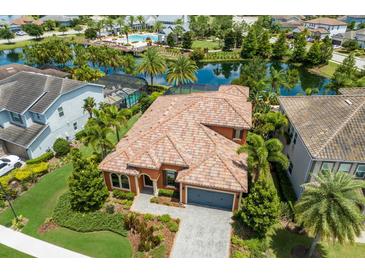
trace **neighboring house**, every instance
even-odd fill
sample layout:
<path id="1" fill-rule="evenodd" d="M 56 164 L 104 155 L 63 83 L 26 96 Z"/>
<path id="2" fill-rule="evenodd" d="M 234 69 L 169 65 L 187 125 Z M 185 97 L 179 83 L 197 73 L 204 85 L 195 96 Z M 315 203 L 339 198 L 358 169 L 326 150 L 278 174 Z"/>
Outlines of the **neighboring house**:
<path id="1" fill-rule="evenodd" d="M 344 22 L 340 21 L 336 19 L 324 17 L 320 17 L 315 19 L 309 20 L 304 22 L 304 27 L 308 29 L 324 29 L 329 32 L 329 37 L 331 37 L 337 34 L 341 33 L 345 33 L 347 28 L 347 24 Z"/>
<path id="2" fill-rule="evenodd" d="M 31 72 L 19 72 L 0 81 L 0 141 L 8 154 L 14 154 L 26 159 L 36 157 L 51 149 L 55 140 L 60 137 L 68 139 L 72 139 L 77 131 L 83 128 L 88 118 L 88 114 L 84 112 L 82 108 L 84 101 L 87 97 L 94 97 L 97 104 L 103 101 L 103 86 Z"/>
<path id="3" fill-rule="evenodd" d="M 186 204 L 195 204 L 209 206 L 231 210 L 237 209 L 243 193 L 248 192 L 246 154 L 237 154 L 237 150 L 241 144 L 245 144 L 247 132 L 251 127 L 252 106 L 248 100 L 249 92 L 248 88 L 234 85 L 220 86 L 220 90 L 215 92 L 195 93 L 184 95 L 172 95 L 160 96 L 156 100 L 118 144 L 115 151 L 109 154 L 101 163 L 99 167 L 103 172 L 105 182 L 109 190 L 116 189 L 137 193 L 149 191 L 156 196 L 159 189 L 170 189 L 178 192 L 180 202 Z"/>
<path id="4" fill-rule="evenodd" d="M 71 75 L 69 73 L 58 70 L 51 68 L 44 69 L 40 69 L 22 64 L 12 63 L 13 64 L 9 64 L 0 66 L 0 80 L 2 80 L 19 72 L 32 72 L 50 75 L 53 76 L 64 78 L 65 78 Z"/>
<path id="5" fill-rule="evenodd" d="M 305 20 L 305 16 L 301 15 L 274 15 L 272 16 L 271 17 L 273 21 L 273 22 L 277 23 L 281 22 L 296 21 L 300 21 Z"/>
<path id="6" fill-rule="evenodd" d="M 295 33 L 308 32 L 310 38 L 319 39 L 321 40 L 330 35 L 330 32 L 323 28 L 307 28 L 303 26 L 299 26 L 295 28 L 294 28 L 292 32 Z"/>
<path id="7" fill-rule="evenodd" d="M 64 26 L 68 27 L 72 25 L 73 20 L 78 18 L 80 16 L 76 16 L 58 15 L 47 15 L 39 19 L 43 22 L 43 23 L 47 21 L 53 21 L 57 22 L 59 26 Z"/>
<path id="8" fill-rule="evenodd" d="M 127 75 L 117 74 L 111 74 L 113 75 L 108 75 L 98 80 L 96 83 L 105 86 L 104 93 L 105 98 L 104 102 L 111 105 L 116 105 L 120 108 L 129 108 L 137 104 L 143 92 L 147 92 L 148 88 L 148 83 L 144 78 Z"/>
<path id="9" fill-rule="evenodd" d="M 280 29 L 285 31 L 286 30 L 291 31 L 295 29 L 295 28 L 302 27 L 303 25 L 303 21 L 301 20 L 289 20 L 291 21 L 281 22 L 279 23 Z"/>
<path id="10" fill-rule="evenodd" d="M 357 40 L 359 44 L 359 45 L 361 48 L 365 48 L 365 29 L 361 29 L 361 30 L 356 31 L 355 40 Z"/>
<path id="11" fill-rule="evenodd" d="M 334 34 L 336 35 L 332 36 L 332 41 L 333 45 L 336 45 L 341 46 L 344 42 L 352 40 L 354 40 L 356 35 L 356 31 L 351 30 L 344 33 Z"/>
<path id="12" fill-rule="evenodd" d="M 22 26 L 29 24 L 31 24 L 42 25 L 43 23 L 41 20 L 32 18 L 33 17 L 25 16 L 21 16 L 21 17 L 14 19 L 10 22 L 9 27 L 13 32 L 16 32 L 22 30 Z"/>
<path id="13" fill-rule="evenodd" d="M 280 109 L 288 118 L 289 124 L 286 138 L 281 138 L 285 146 L 284 153 L 288 156 L 290 163 L 288 171 L 288 175 L 291 181 L 296 194 L 298 197 L 302 194 L 304 185 L 315 177 L 321 170 L 329 170 L 335 172 L 341 171 L 349 173 L 359 179 L 365 179 L 365 89 L 352 89 L 347 91 L 341 90 L 347 95 L 317 96 L 285 96 L 279 97 Z"/>

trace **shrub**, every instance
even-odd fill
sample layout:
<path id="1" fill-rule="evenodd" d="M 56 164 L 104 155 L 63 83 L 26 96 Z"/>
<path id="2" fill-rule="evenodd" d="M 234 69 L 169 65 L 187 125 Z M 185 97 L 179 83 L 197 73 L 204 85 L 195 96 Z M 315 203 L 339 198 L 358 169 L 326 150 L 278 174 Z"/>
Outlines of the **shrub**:
<path id="1" fill-rule="evenodd" d="M 43 174 L 47 173 L 47 172 L 49 168 L 49 164 L 46 162 L 41 162 L 41 163 L 29 165 L 28 168 L 34 173 L 38 175 L 39 174 Z"/>
<path id="2" fill-rule="evenodd" d="M 143 217 L 145 221 L 149 221 L 154 220 L 155 216 L 151 214 L 148 213 L 143 216 Z"/>
<path id="3" fill-rule="evenodd" d="M 191 59 L 197 62 L 202 60 L 203 58 L 204 60 L 205 54 L 204 50 L 203 50 L 199 48 L 195 49 L 194 49 L 190 56 Z"/>
<path id="4" fill-rule="evenodd" d="M 36 158 L 29 160 L 26 161 L 26 164 L 34 164 L 42 162 L 45 162 L 53 158 L 54 157 L 54 153 L 51 151 L 49 151 L 45 153 Z"/>
<path id="5" fill-rule="evenodd" d="M 164 223 L 166 223 L 170 222 L 171 218 L 170 215 L 166 214 L 160 216 L 159 215 L 158 220 Z"/>
<path id="6" fill-rule="evenodd" d="M 115 212 L 115 208 L 113 204 L 108 204 L 106 207 L 106 213 L 111 214 L 113 214 Z"/>
<path id="7" fill-rule="evenodd" d="M 0 208 L 4 208 L 5 206 L 5 202 L 0 196 Z"/>
<path id="8" fill-rule="evenodd" d="M 124 225 L 125 229 L 133 231 L 137 231 L 140 225 L 140 223 L 137 217 L 137 214 L 133 212 L 131 212 L 127 214 L 124 219 Z"/>
<path id="9" fill-rule="evenodd" d="M 29 181 L 33 176 L 33 173 L 29 167 L 23 167 L 25 168 L 18 169 L 16 170 L 14 175 L 15 179 L 21 182 L 25 181 Z"/>
<path id="10" fill-rule="evenodd" d="M 151 203 L 157 203 L 158 205 L 159 202 L 158 197 L 152 197 L 150 200 Z"/>
<path id="11" fill-rule="evenodd" d="M 168 223 L 166 224 L 168 228 L 170 231 L 171 232 L 177 232 L 179 228 L 178 223 L 172 220 L 168 221 L 170 222 L 166 222 Z"/>
<path id="12" fill-rule="evenodd" d="M 63 156 L 67 155 L 70 151 L 70 145 L 68 141 L 62 138 L 59 138 L 54 142 L 53 149 L 55 152 L 57 157 Z"/>
<path id="13" fill-rule="evenodd" d="M 82 139 L 85 135 L 85 134 L 84 130 L 82 130 L 78 131 L 75 135 L 75 139 L 78 141 L 81 141 Z"/>
<path id="14" fill-rule="evenodd" d="M 115 189 L 112 192 L 114 198 L 116 198 L 122 200 L 126 200 L 133 201 L 135 196 L 135 193 L 131 192 L 127 192 Z"/>
<path id="15" fill-rule="evenodd" d="M 71 155 L 72 162 L 73 166 L 73 171 L 71 175 L 68 180 L 71 197 L 71 204 L 73 209 L 86 212 L 96 210 L 101 208 L 108 196 L 108 192 L 105 185 L 99 169 L 98 168 L 96 163 L 92 160 L 83 158 L 79 150 L 73 148 Z"/>
<path id="16" fill-rule="evenodd" d="M 76 231 L 82 232 L 105 231 L 109 231 L 114 232 L 123 236 L 128 235 L 123 225 L 124 219 L 122 214 L 109 214 L 105 212 L 98 211 L 86 213 L 82 212 L 74 211 L 71 206 L 71 197 L 70 193 L 66 193 L 60 197 L 57 205 L 54 210 L 53 217 L 54 221 L 59 225 L 70 229 Z"/>
<path id="17" fill-rule="evenodd" d="M 286 171 L 279 166 L 280 165 L 275 164 L 274 166 L 275 170 L 279 183 L 278 182 L 279 191 L 284 199 L 289 202 L 289 201 L 293 203 L 297 200 L 296 195 L 293 188 L 289 178 L 288 177 Z"/>
<path id="18" fill-rule="evenodd" d="M 178 198 L 179 198 L 179 192 L 177 191 L 172 190 L 168 189 L 160 189 L 158 193 L 159 196 Z"/>
<path id="19" fill-rule="evenodd" d="M 261 179 L 258 181 L 254 182 L 249 194 L 245 199 L 243 199 L 241 210 L 239 213 L 241 221 L 250 228 L 256 232 L 259 237 L 264 237 L 270 232 L 271 232 L 274 226 L 278 221 L 280 213 L 280 205 L 279 198 L 272 182 L 267 179 Z"/>

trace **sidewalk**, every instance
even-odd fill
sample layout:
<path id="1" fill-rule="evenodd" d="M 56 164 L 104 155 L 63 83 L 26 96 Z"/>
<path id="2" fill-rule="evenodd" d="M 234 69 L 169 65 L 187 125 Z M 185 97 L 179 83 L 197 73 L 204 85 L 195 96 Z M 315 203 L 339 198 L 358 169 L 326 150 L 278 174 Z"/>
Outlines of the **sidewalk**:
<path id="1" fill-rule="evenodd" d="M 335 52 L 333 52 L 333 55 L 331 61 L 332 61 L 336 63 L 341 64 L 343 61 L 348 55 L 342 54 Z M 365 69 L 365 59 L 363 58 L 355 57 L 355 66 L 359 69 Z"/>
<path id="2" fill-rule="evenodd" d="M 86 256 L 49 243 L 37 239 L 24 234 L 5 227 L 0 225 L 0 243 L 7 246 L 37 258 L 89 258 Z"/>

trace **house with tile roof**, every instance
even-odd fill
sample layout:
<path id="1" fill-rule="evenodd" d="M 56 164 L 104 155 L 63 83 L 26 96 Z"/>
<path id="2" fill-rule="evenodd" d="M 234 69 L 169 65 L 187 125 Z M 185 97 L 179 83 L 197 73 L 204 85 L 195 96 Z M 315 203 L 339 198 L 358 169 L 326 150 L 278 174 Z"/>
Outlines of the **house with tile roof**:
<path id="1" fill-rule="evenodd" d="M 280 110 L 285 113 L 289 121 L 287 133 L 287 138 L 282 139 L 285 146 L 284 153 L 288 156 L 290 163 L 288 174 L 298 198 L 302 193 L 304 184 L 312 180 L 320 171 L 325 170 L 346 172 L 353 175 L 359 179 L 365 179 L 365 89 L 356 88 L 358 89 L 342 89 L 342 95 L 320 96 L 284 96 L 279 98 L 280 106 Z"/>
<path id="2" fill-rule="evenodd" d="M 305 21 L 304 23 L 304 27 L 310 29 L 323 29 L 329 32 L 329 37 L 331 37 L 337 34 L 341 33 L 345 33 L 347 29 L 347 23 L 340 21 L 336 19 L 324 17 L 320 17 L 314 19 Z"/>
<path id="3" fill-rule="evenodd" d="M 7 154 L 14 154 L 26 159 L 39 156 L 52 148 L 55 140 L 60 137 L 68 139 L 72 139 L 77 131 L 83 128 L 88 118 L 88 114 L 84 112 L 82 108 L 85 98 L 90 97 L 95 98 L 96 103 L 103 101 L 103 85 L 92 84 L 30 71 L 20 71 L 0 81 L 0 145 Z"/>
<path id="4" fill-rule="evenodd" d="M 22 28 L 24 25 L 33 24 L 38 25 L 42 25 L 43 23 L 41 20 L 32 18 L 33 17 L 27 16 L 22 16 L 12 20 L 9 25 L 10 30 L 11 30 L 14 32 L 22 30 Z"/>
<path id="5" fill-rule="evenodd" d="M 252 112 L 252 106 L 248 100 L 249 90 L 245 87 L 235 85 L 221 86 L 217 92 L 206 92 L 181 95 L 168 95 L 159 97 L 150 107 L 117 145 L 115 150 L 104 159 L 99 166 L 103 173 L 105 182 L 109 190 L 118 189 L 138 193 L 149 190 L 156 196 L 159 189 L 172 189 L 178 193 L 180 202 L 184 204 L 191 203 L 231 210 L 237 209 L 242 195 L 248 191 L 246 154 L 238 155 L 236 151 L 246 140 L 246 135 L 252 124 L 251 116 Z"/>

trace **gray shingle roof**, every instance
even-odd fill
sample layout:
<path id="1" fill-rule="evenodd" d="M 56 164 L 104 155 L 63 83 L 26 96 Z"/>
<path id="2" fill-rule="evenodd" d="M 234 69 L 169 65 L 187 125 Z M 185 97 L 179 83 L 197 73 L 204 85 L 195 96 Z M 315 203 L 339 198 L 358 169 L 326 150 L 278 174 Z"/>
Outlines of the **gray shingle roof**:
<path id="1" fill-rule="evenodd" d="M 57 97 L 70 91 L 76 88 L 83 87 L 85 83 L 78 81 L 67 79 L 31 72 L 18 72 L 18 73 L 0 81 L 0 108 L 6 109 L 12 112 L 19 113 L 23 113 L 27 110 L 38 113 L 43 113 L 54 101 Z"/>
<path id="2" fill-rule="evenodd" d="M 13 64 L 9 64 L 0 66 L 0 80 L 2 80 L 15 74 L 19 72 L 24 71 L 39 73 L 60 77 L 64 78 L 70 74 L 56 69 L 50 68 L 44 69 L 40 69 L 22 64 L 11 63 Z"/>
<path id="3" fill-rule="evenodd" d="M 294 96 L 280 97 L 279 101 L 282 108 L 287 115 L 292 125 L 294 126 L 313 158 L 326 160 L 360 161 L 365 162 L 365 96 L 353 95 L 338 95 L 334 96 Z"/>
<path id="4" fill-rule="evenodd" d="M 5 128 L 0 128 L 0 139 L 5 141 L 19 145 L 23 147 L 27 147 L 42 131 L 48 127 L 48 125 L 43 125 L 36 123 L 33 124 L 33 125 L 27 128 L 24 128 L 19 126 L 11 125 Z"/>
<path id="5" fill-rule="evenodd" d="M 365 96 L 365 87 L 353 87 L 349 88 L 340 88 L 339 91 L 340 94 L 345 95 L 361 96 Z"/>

